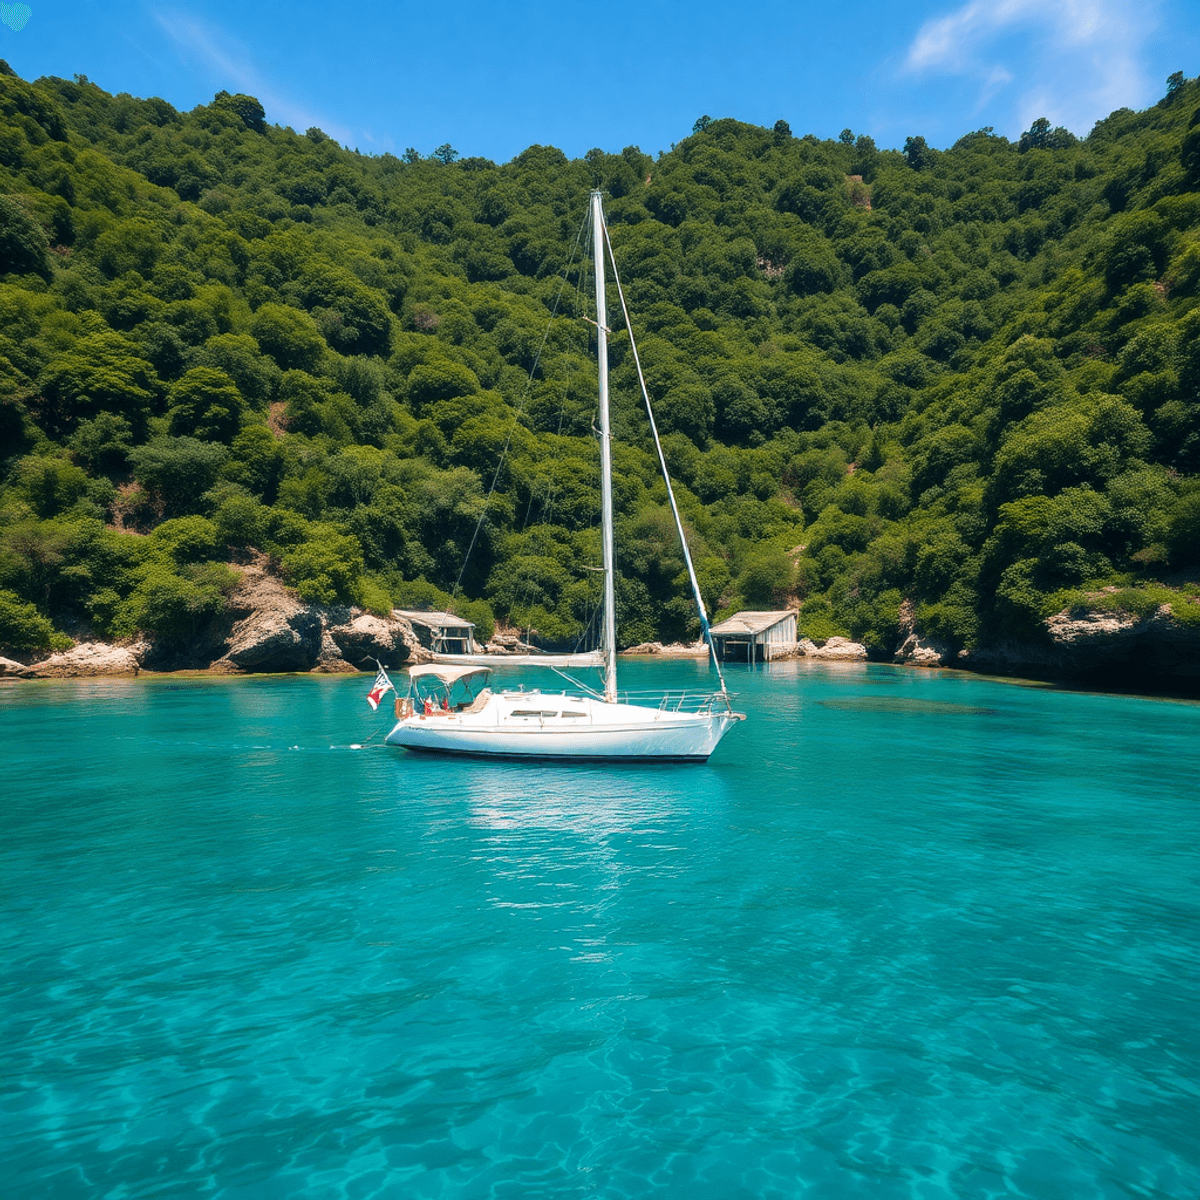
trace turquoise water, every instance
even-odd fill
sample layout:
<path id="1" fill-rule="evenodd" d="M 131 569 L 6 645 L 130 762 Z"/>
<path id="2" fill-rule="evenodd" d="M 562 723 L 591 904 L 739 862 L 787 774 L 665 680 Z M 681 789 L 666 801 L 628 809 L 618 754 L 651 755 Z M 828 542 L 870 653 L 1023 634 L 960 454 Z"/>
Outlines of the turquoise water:
<path id="1" fill-rule="evenodd" d="M 366 677 L 46 682 L 0 688 L 5 785 L 0 810 L 0 1197 L 82 1197 L 803 1197 L 807 1200 L 1168 1197 L 1200 1196 L 1200 706 L 1038 689 L 880 667 L 822 668 L 796 662 L 732 676 L 750 720 L 730 733 L 709 764 L 614 769 L 461 762 L 413 756 L 377 744 L 389 722 L 365 705 Z M 686 686 L 700 674 L 694 663 L 637 663 L 622 669 L 625 686 Z"/>

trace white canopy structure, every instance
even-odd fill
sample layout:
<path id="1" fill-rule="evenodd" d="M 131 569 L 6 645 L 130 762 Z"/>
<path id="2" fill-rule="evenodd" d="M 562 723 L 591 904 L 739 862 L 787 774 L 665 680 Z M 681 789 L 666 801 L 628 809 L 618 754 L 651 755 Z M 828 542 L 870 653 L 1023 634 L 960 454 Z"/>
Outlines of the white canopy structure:
<path id="1" fill-rule="evenodd" d="M 448 687 L 459 681 L 472 676 L 490 674 L 492 668 L 485 666 L 461 666 L 434 663 L 414 666 L 407 670 L 411 681 L 431 676 Z"/>
<path id="2" fill-rule="evenodd" d="M 537 666 L 551 668 L 559 667 L 570 668 L 603 667 L 605 662 L 603 652 L 595 651 L 561 654 L 504 654 L 484 653 L 471 655 L 434 653 L 433 658 L 437 664 L 467 665 L 473 662 L 488 663 L 496 667 L 520 667 Z"/>

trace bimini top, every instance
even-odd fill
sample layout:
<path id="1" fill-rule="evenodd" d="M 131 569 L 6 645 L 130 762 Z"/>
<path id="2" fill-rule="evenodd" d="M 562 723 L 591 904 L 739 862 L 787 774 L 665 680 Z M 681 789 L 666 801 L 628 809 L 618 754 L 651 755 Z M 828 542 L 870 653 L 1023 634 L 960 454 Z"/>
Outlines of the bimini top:
<path id="1" fill-rule="evenodd" d="M 432 676 L 448 687 L 461 680 L 473 676 L 491 674 L 491 668 L 484 666 L 461 666 L 434 663 L 410 667 L 408 673 L 411 680 Z"/>

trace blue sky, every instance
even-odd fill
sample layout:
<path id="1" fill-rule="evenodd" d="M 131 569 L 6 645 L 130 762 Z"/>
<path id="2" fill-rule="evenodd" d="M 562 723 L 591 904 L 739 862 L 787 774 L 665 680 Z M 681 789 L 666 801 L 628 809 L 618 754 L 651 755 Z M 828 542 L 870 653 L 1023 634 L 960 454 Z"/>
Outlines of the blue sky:
<path id="1" fill-rule="evenodd" d="M 1118 107 L 1144 108 L 1162 96 L 1169 73 L 1200 74 L 1200 4 L 1195 0 L 910 0 L 859 5 L 801 0 L 763 0 L 739 8 L 706 0 L 618 0 L 605 6 L 567 0 L 332 2 L 84 0 L 0 0 L 0 52 L 22 76 L 85 74 L 109 91 L 161 96 L 182 110 L 207 101 L 221 88 L 257 95 L 269 120 L 303 130 L 313 124 L 362 152 L 429 151 L 447 141 L 461 153 L 506 161 L 533 143 L 554 144 L 574 158 L 595 146 L 614 152 L 632 143 L 653 154 L 686 137 L 701 113 L 769 125 L 783 117 L 796 135 L 836 136 L 844 127 L 873 136 L 881 147 L 898 147 L 913 133 L 940 147 L 983 125 L 1014 138 L 1039 115 L 1085 135 L 1096 120 Z"/>

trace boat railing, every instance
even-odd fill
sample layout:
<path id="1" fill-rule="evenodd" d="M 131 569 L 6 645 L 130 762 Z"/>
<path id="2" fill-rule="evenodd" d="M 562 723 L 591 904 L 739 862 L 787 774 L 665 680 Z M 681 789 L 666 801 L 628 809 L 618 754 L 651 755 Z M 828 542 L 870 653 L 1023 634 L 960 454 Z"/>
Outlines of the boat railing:
<path id="1" fill-rule="evenodd" d="M 721 691 L 679 690 L 629 690 L 618 692 L 615 698 L 617 702 L 665 712 L 678 712 L 698 714 L 707 714 L 717 711 L 732 711 L 732 702 L 738 694 Z M 592 699 L 602 699 L 599 693 L 585 687 L 565 689 L 560 692 L 543 692 L 537 689 L 528 692 L 522 687 L 515 690 L 507 690 L 503 693 L 510 698 L 518 696 L 529 698 L 559 695 L 566 697 L 581 697 L 585 695 Z"/>
<path id="2" fill-rule="evenodd" d="M 724 692 L 679 690 L 675 691 L 620 691 L 617 696 L 617 702 L 645 707 L 653 707 L 665 712 L 711 713 L 716 710 L 728 709 L 734 696 Z"/>

